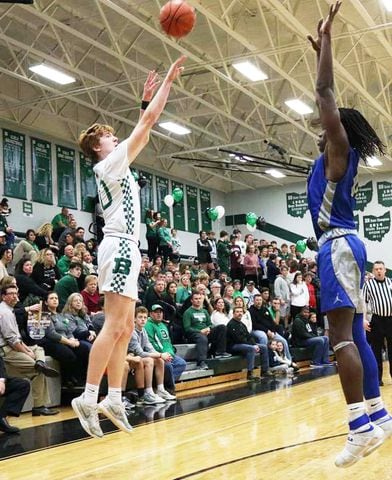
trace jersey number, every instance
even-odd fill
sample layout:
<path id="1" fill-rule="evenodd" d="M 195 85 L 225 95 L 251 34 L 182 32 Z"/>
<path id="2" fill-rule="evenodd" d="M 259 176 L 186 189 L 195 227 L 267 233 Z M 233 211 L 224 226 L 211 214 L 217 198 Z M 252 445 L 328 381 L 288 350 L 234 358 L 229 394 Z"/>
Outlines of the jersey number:
<path id="1" fill-rule="evenodd" d="M 114 274 L 129 275 L 131 266 L 132 265 L 132 261 L 127 259 L 119 257 L 121 258 L 114 258 L 115 264 L 114 268 L 112 272 Z"/>
<path id="2" fill-rule="evenodd" d="M 101 179 L 100 184 L 99 192 L 100 202 L 103 210 L 107 209 L 112 203 L 113 199 L 108 187 L 107 187 L 106 183 L 102 180 Z"/>

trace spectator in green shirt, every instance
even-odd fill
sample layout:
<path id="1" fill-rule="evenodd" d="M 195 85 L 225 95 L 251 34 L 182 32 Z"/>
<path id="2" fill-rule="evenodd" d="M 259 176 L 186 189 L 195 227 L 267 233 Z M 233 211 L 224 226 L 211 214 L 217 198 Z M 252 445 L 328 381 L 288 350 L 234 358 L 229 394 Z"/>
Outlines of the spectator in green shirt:
<path id="1" fill-rule="evenodd" d="M 67 245 L 64 249 L 64 255 L 58 260 L 57 265 L 58 269 L 63 277 L 68 271 L 71 263 L 72 258 L 74 255 L 74 247 L 71 245 Z"/>
<path id="2" fill-rule="evenodd" d="M 163 263 L 165 266 L 167 259 L 172 255 L 172 249 L 171 236 L 170 229 L 167 227 L 168 223 L 167 219 L 162 219 L 158 231 L 158 236 L 159 250 L 163 257 Z"/>
<path id="3" fill-rule="evenodd" d="M 79 293 L 79 289 L 77 280 L 80 276 L 82 272 L 82 264 L 77 262 L 71 262 L 70 264 L 68 273 L 57 282 L 53 290 L 58 294 L 59 300 L 59 308 L 63 308 L 69 297 L 72 293 Z"/>
<path id="4" fill-rule="evenodd" d="M 175 353 L 175 349 L 171 341 L 168 328 L 164 320 L 163 309 L 161 305 L 156 304 L 151 306 L 150 315 L 144 328 L 148 335 L 150 341 L 156 351 L 162 354 L 162 357 L 165 361 L 165 387 L 172 391 L 175 389 L 175 383 L 180 377 L 186 367 L 186 361 Z"/>
<path id="5" fill-rule="evenodd" d="M 191 342 L 196 344 L 197 356 L 197 364 L 200 369 L 207 370 L 208 366 L 205 361 L 209 350 L 210 355 L 219 358 L 226 358 L 232 356 L 226 352 L 226 325 L 221 325 L 213 326 L 208 311 L 203 308 L 204 295 L 195 290 L 191 296 L 191 302 L 192 306 L 185 311 L 183 317 L 183 325 L 186 337 Z M 208 350 L 209 343 L 212 344 Z"/>
<path id="6" fill-rule="evenodd" d="M 52 237 L 56 242 L 59 238 L 61 234 L 68 225 L 69 216 L 69 212 L 68 208 L 64 207 L 62 207 L 61 212 L 53 217 L 51 223 L 53 227 L 53 232 Z"/>

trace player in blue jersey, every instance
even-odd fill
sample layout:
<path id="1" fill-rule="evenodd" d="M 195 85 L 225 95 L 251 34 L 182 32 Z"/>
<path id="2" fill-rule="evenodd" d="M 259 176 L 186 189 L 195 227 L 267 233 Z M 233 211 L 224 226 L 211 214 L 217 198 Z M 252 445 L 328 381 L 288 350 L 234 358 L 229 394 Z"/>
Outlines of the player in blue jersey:
<path id="1" fill-rule="evenodd" d="M 319 241 L 318 266 L 321 283 L 321 310 L 327 313 L 331 342 L 337 358 L 340 380 L 348 407 L 349 434 L 344 449 L 336 458 L 335 465 L 339 467 L 348 467 L 373 451 L 392 435 L 392 418 L 386 410 L 380 395 L 376 362 L 373 353 L 366 341 L 363 325 L 361 290 L 363 283 L 366 261 L 366 253 L 364 245 L 357 235 L 353 214 L 357 184 L 358 163 L 360 158 L 364 160 L 378 152 L 383 153 L 383 145 L 376 133 L 363 116 L 355 109 L 337 108 L 333 90 L 334 83 L 331 41 L 331 29 L 334 18 L 339 10 L 342 2 L 338 1 L 330 9 L 328 17 L 318 23 L 318 39 L 308 38 L 317 54 L 317 73 L 316 96 L 323 132 L 320 136 L 319 147 L 322 155 L 316 160 L 308 179 L 308 203 L 316 235 Z"/>

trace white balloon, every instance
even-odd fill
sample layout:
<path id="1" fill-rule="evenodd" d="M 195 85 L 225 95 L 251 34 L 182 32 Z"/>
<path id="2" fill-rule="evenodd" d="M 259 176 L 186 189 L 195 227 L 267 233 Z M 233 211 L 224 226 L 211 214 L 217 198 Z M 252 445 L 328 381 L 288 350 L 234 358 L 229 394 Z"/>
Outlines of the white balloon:
<path id="1" fill-rule="evenodd" d="M 220 206 L 216 206 L 215 208 L 218 213 L 218 219 L 221 219 L 225 214 L 225 209 L 224 207 L 219 205 Z"/>
<path id="2" fill-rule="evenodd" d="M 246 226 L 248 230 L 248 231 L 253 232 L 256 230 L 256 225 L 252 226 L 248 224 L 246 224 Z"/>
<path id="3" fill-rule="evenodd" d="M 172 207 L 174 203 L 174 199 L 172 195 L 169 194 L 164 197 L 164 202 L 166 206 L 171 207 Z"/>

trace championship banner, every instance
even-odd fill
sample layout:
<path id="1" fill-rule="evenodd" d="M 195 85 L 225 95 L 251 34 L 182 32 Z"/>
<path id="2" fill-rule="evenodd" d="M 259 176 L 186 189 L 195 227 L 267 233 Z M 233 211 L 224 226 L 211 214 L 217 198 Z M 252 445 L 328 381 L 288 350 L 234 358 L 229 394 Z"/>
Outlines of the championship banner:
<path id="1" fill-rule="evenodd" d="M 373 191 L 373 185 L 372 181 L 369 181 L 369 182 L 361 186 L 359 186 L 358 190 L 355 196 L 356 201 L 356 205 L 355 210 L 359 210 L 363 212 L 366 206 L 372 201 Z"/>
<path id="2" fill-rule="evenodd" d="M 306 192 L 298 194 L 299 193 L 286 193 L 287 208 L 287 212 L 289 216 L 303 218 L 308 208 L 307 196 Z"/>
<path id="3" fill-rule="evenodd" d="M 385 207 L 391 207 L 392 205 L 392 183 L 385 181 L 381 181 L 383 182 L 377 182 L 377 186 L 378 202 L 381 205 Z"/>
<path id="4" fill-rule="evenodd" d="M 384 237 L 390 230 L 391 219 L 390 216 L 390 211 L 379 217 L 373 216 L 372 215 L 363 217 L 364 231 L 364 235 L 368 240 L 381 242 Z"/>

